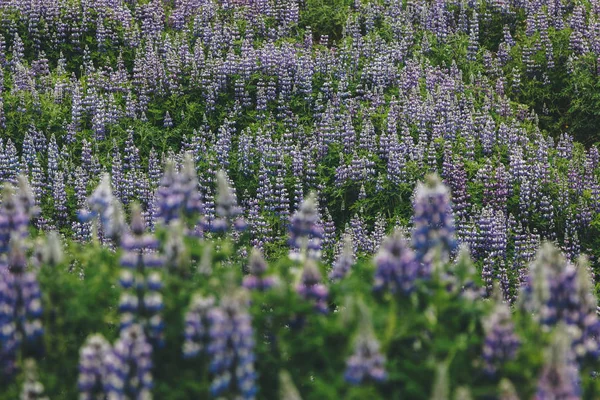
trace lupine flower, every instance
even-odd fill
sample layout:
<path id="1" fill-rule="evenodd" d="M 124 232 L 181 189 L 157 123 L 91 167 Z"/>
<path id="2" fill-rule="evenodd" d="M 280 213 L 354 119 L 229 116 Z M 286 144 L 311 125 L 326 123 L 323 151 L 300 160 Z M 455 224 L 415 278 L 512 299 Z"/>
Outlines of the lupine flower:
<path id="1" fill-rule="evenodd" d="M 253 248 L 250 257 L 248 268 L 249 274 L 244 277 L 242 285 L 247 289 L 252 290 L 257 290 L 262 291 L 271 288 L 275 283 L 274 277 L 269 276 L 265 276 L 267 269 L 267 265 L 259 249 Z"/>
<path id="2" fill-rule="evenodd" d="M 323 231 L 319 224 L 319 217 L 317 207 L 316 195 L 312 192 L 304 200 L 298 209 L 291 218 L 289 230 L 290 236 L 289 243 L 292 248 L 290 255 L 291 259 L 301 260 L 304 255 L 300 252 L 305 252 L 308 257 L 314 259 L 320 258 L 321 240 L 323 237 Z"/>
<path id="3" fill-rule="evenodd" d="M 15 191 L 13 187 L 9 185 L 5 185 L 3 189 L 2 200 L 0 207 L 0 254 L 8 252 L 9 248 L 9 242 L 12 236 L 16 236 L 22 238 L 28 235 L 27 230 L 30 218 L 29 209 L 32 209 L 34 203 L 30 203 L 27 196 Z"/>
<path id="4" fill-rule="evenodd" d="M 569 400 L 581 399 L 581 387 L 579 373 L 571 347 L 571 340 L 564 326 L 556 331 L 554 337 L 549 349 L 547 351 L 545 364 L 538 380 L 537 389 L 533 400 L 556 400 L 560 399 Z"/>
<path id="5" fill-rule="evenodd" d="M 152 399 L 151 390 L 153 386 L 152 367 L 152 347 L 146 339 L 143 329 L 140 325 L 134 324 L 122 330 L 119 337 L 112 350 L 105 359 L 106 365 L 107 377 L 105 385 L 105 390 L 109 398 L 120 399 L 133 399 L 148 400 Z"/>
<path id="6" fill-rule="evenodd" d="M 385 370 L 385 357 L 381 354 L 379 343 L 372 333 L 368 331 L 363 331 L 358 337 L 355 344 L 355 349 L 353 354 L 347 361 L 345 376 L 346 381 L 353 384 L 360 384 L 366 381 L 382 382 L 388 377 Z"/>
<path id="7" fill-rule="evenodd" d="M 23 400 L 49 400 L 49 398 L 44 395 L 44 387 L 42 383 L 38 380 L 37 367 L 36 362 L 32 359 L 27 359 L 24 366 L 25 380 L 22 389 L 20 399 Z"/>
<path id="8" fill-rule="evenodd" d="M 209 327 L 209 343 L 207 350 L 211 357 L 209 369 L 214 376 L 211 386 L 211 392 L 213 396 L 218 396 L 234 387 L 238 395 L 245 399 L 254 399 L 257 391 L 256 382 L 256 373 L 254 369 L 254 341 L 250 315 L 247 311 L 245 301 L 239 297 L 228 296 L 221 301 L 221 305 L 210 310 L 208 314 Z"/>
<path id="9" fill-rule="evenodd" d="M 104 230 L 106 236 L 116 241 L 118 241 L 125 230 L 124 214 L 120 203 L 113 194 L 111 186 L 110 175 L 104 174 L 99 185 L 88 199 L 86 203 L 87 209 L 80 210 L 79 214 L 79 218 L 82 222 L 86 222 L 98 217 Z"/>
<path id="10" fill-rule="evenodd" d="M 213 296 L 205 297 L 196 294 L 192 300 L 188 311 L 185 317 L 185 329 L 184 333 L 185 339 L 183 346 L 183 354 L 185 358 L 189 358 L 197 356 L 204 347 L 208 341 L 209 336 L 208 327 L 208 312 L 213 307 L 215 300 Z"/>
<path id="11" fill-rule="evenodd" d="M 350 271 L 355 262 L 354 257 L 354 249 L 351 236 L 349 235 L 344 235 L 343 249 L 334 263 L 333 267 L 329 275 L 329 278 L 334 281 L 343 279 Z"/>
<path id="12" fill-rule="evenodd" d="M 422 267 L 417 260 L 414 252 L 407 244 L 400 231 L 396 230 L 393 235 L 385 239 L 378 252 L 375 258 L 376 270 L 375 275 L 374 290 L 381 290 L 385 288 L 389 289 L 392 293 L 401 292 L 406 294 L 414 290 L 415 280 L 426 275 L 422 272 Z"/>
<path id="13" fill-rule="evenodd" d="M 163 258 L 156 253 L 159 243 L 151 234 L 146 234 L 140 207 L 135 203 L 132 207 L 131 224 L 130 232 L 123 236 L 121 246 L 124 251 L 120 261 L 123 268 L 120 279 L 121 286 L 125 289 L 120 296 L 119 310 L 122 314 L 121 319 L 121 329 L 125 328 L 135 322 L 142 323 L 147 330 L 149 338 L 161 345 L 163 336 L 163 322 L 160 313 L 163 307 L 162 296 L 159 291 L 162 287 L 161 275 L 157 271 L 152 272 L 148 269 L 160 267 L 164 264 Z"/>
<path id="14" fill-rule="evenodd" d="M 550 328 L 562 323 L 567 325 L 572 336 L 575 353 L 579 359 L 588 355 L 597 358 L 600 354 L 600 322 L 596 313 L 597 304 L 589 283 L 590 279 L 584 266 L 577 267 L 566 261 L 560 251 L 547 242 L 541 247 L 535 260 L 530 267 L 529 282 L 522 294 L 521 301 L 522 306 L 533 313 L 543 326 Z"/>
<path id="15" fill-rule="evenodd" d="M 485 333 L 485 338 L 483 348 L 484 370 L 489 374 L 495 374 L 499 366 L 503 363 L 514 358 L 521 342 L 515 334 L 513 324 L 511 318 L 510 310 L 506 304 L 502 303 L 498 303 L 490 316 L 486 318 L 483 322 Z"/>
<path id="16" fill-rule="evenodd" d="M 414 216 L 413 238 L 412 243 L 415 249 L 417 260 L 429 267 L 422 271 L 422 274 L 427 274 L 429 268 L 434 260 L 434 252 L 438 251 L 442 261 L 447 260 L 450 254 L 456 250 L 457 244 L 454 235 L 455 230 L 454 221 L 448 188 L 442 184 L 437 175 L 428 175 L 425 184 L 421 183 L 417 185 L 413 202 Z"/>
<path id="17" fill-rule="evenodd" d="M 101 334 L 89 336 L 80 350 L 79 372 L 78 385 L 81 400 L 92 400 L 97 398 L 104 393 L 104 386 L 107 380 L 107 368 L 105 363 L 106 359 L 112 351 L 112 347 Z"/>
<path id="18" fill-rule="evenodd" d="M 242 231 L 246 229 L 247 225 L 243 218 L 241 217 L 242 209 L 238 206 L 236 197 L 227 179 L 225 172 L 221 170 L 217 174 L 217 193 L 215 206 L 218 218 L 213 221 L 211 227 L 214 232 L 225 232 L 231 224 L 236 231 Z"/>
<path id="19" fill-rule="evenodd" d="M 43 331 L 41 320 L 42 309 L 41 294 L 35 273 L 26 271 L 27 262 L 22 245 L 21 239 L 14 235 L 11 244 L 11 248 L 8 259 L 8 268 L 3 268 L 0 272 L 0 359 L 4 374 L 10 377 L 15 371 L 15 360 L 23 338 L 26 344 L 38 349 L 41 345 L 40 341 Z"/>
<path id="20" fill-rule="evenodd" d="M 200 214 L 204 211 L 198 186 L 198 179 L 194 161 L 190 154 L 186 154 L 181 172 L 176 172 L 174 162 L 168 162 L 157 192 L 157 216 L 158 220 L 167 225 L 173 220 L 184 217 L 189 218 L 195 215 Z"/>
<path id="21" fill-rule="evenodd" d="M 301 282 L 296 288 L 296 290 L 300 296 L 306 300 L 314 301 L 315 309 L 316 310 L 321 313 L 327 313 L 328 309 L 328 289 L 325 285 L 321 283 L 321 275 L 316 264 L 312 260 L 308 259 L 305 263 L 301 278 Z"/>

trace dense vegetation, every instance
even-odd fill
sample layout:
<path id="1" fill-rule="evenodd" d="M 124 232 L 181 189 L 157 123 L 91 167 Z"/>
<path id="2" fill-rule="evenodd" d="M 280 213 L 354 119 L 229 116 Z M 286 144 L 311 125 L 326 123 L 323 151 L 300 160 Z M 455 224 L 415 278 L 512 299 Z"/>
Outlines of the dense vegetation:
<path id="1" fill-rule="evenodd" d="M 0 182 L 4 182 L 0 216 L 0 398 L 43 398 L 105 398 L 285 398 L 596 398 L 600 326 L 597 320 L 595 281 L 600 253 L 600 154 L 597 147 L 599 118 L 600 4 L 595 0 L 464 0 L 406 1 L 289 0 L 222 1 L 17 0 L 0 3 Z"/>

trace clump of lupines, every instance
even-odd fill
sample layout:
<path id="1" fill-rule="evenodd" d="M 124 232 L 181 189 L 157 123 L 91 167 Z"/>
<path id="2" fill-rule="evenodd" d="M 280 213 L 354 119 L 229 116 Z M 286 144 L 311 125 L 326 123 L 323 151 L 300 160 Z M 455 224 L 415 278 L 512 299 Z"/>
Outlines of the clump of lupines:
<path id="1" fill-rule="evenodd" d="M 0 359 L 3 372 L 6 376 L 12 376 L 16 370 L 15 362 L 17 357 L 17 352 L 21 346 L 24 338 L 26 345 L 30 345 L 39 350 L 41 346 L 40 340 L 43 333 L 43 328 L 41 320 L 42 308 L 41 295 L 35 272 L 27 271 L 27 261 L 23 247 L 22 238 L 13 235 L 11 242 L 8 258 L 8 265 L 0 269 Z"/>
<path id="2" fill-rule="evenodd" d="M 525 309 L 534 313 L 536 317 L 543 326 L 550 328 L 562 323 L 566 324 L 572 337 L 575 353 L 578 358 L 587 356 L 598 357 L 600 353 L 600 322 L 596 313 L 597 303 L 590 284 L 590 280 L 585 261 L 576 266 L 567 261 L 558 249 L 550 243 L 545 243 L 541 247 L 535 260 L 531 263 L 530 268 L 528 282 L 522 294 L 521 304 Z"/>
<path id="3" fill-rule="evenodd" d="M 160 345 L 163 339 L 163 321 L 160 312 L 163 307 L 162 296 L 159 291 L 162 287 L 162 279 L 159 272 L 150 270 L 163 266 L 164 262 L 163 258 L 156 252 L 159 246 L 158 240 L 153 235 L 145 233 L 145 228 L 141 210 L 135 203 L 132 207 L 130 231 L 122 237 L 121 246 L 124 251 L 120 263 L 123 268 L 120 278 L 120 283 L 124 290 L 120 297 L 119 309 L 122 314 L 121 319 L 121 325 L 122 329 L 136 322 L 142 324 L 147 330 L 147 336 Z"/>
<path id="4" fill-rule="evenodd" d="M 254 369 L 254 340 L 250 314 L 248 313 L 246 296 L 242 292 L 229 295 L 222 299 L 219 306 L 211 308 L 207 316 L 209 323 L 209 342 L 207 351 L 211 357 L 209 369 L 214 376 L 211 386 L 211 392 L 213 396 L 218 396 L 230 390 L 244 399 L 254 399 L 257 391 L 256 380 L 256 373 Z"/>
<path id="5" fill-rule="evenodd" d="M 411 249 L 399 230 L 396 230 L 391 236 L 386 238 L 380 248 L 375 258 L 376 270 L 374 280 L 374 290 L 381 290 L 385 288 L 389 289 L 392 293 L 401 292 L 406 294 L 414 290 L 415 280 L 428 275 L 422 271 L 423 267 L 418 261 L 416 257 L 415 252 Z"/>
<path id="6" fill-rule="evenodd" d="M 152 346 L 147 340 L 141 325 L 135 324 L 129 326 L 121 331 L 120 336 L 114 346 L 112 351 L 106 356 L 106 367 L 107 375 L 105 387 L 105 391 L 109 399 L 131 399 L 150 400 L 152 397 L 151 390 L 153 386 L 152 367 Z"/>
<path id="7" fill-rule="evenodd" d="M 547 350 L 545 364 L 539 377 L 536 392 L 534 396 L 534 400 L 560 399 L 573 400 L 581 398 L 581 388 L 579 372 L 572 349 L 570 336 L 565 326 L 560 326 L 555 333 L 552 342 Z"/>
<path id="8" fill-rule="evenodd" d="M 422 276 L 428 274 L 437 252 L 442 261 L 447 261 L 449 255 L 457 249 L 457 242 L 454 235 L 455 231 L 454 221 L 448 188 L 443 184 L 437 175 L 428 175 L 425 183 L 419 183 L 416 188 L 413 203 L 414 216 L 413 221 L 412 244 L 415 250 L 417 260 L 426 267 L 421 272 Z"/>
<path id="9" fill-rule="evenodd" d="M 321 281 L 321 274 L 317 266 L 313 260 L 307 259 L 305 262 L 301 277 L 301 282 L 297 285 L 296 290 L 299 295 L 306 300 L 312 301 L 316 310 L 321 313 L 327 313 L 328 309 L 328 298 L 329 290 Z"/>
<path id="10" fill-rule="evenodd" d="M 102 335 L 96 334 L 89 337 L 81 348 L 80 353 L 79 369 L 78 386 L 81 400 L 92 400 L 97 398 L 104 393 L 104 387 L 107 382 L 107 372 L 106 359 L 112 350 L 111 346 Z"/>
<path id="11" fill-rule="evenodd" d="M 171 161 L 167 163 L 164 174 L 160 182 L 160 186 L 156 193 L 156 216 L 158 221 L 168 226 L 172 220 L 183 218 L 189 218 L 197 215 L 201 215 L 204 210 L 201 199 L 201 195 L 198 189 L 198 181 L 196 169 L 192 157 L 186 153 L 181 171 L 177 172 L 175 168 L 175 164 Z M 201 224 L 205 224 L 202 219 Z"/>
<path id="12" fill-rule="evenodd" d="M 214 297 L 210 296 L 206 297 L 197 295 L 192 299 L 188 310 L 185 317 L 185 328 L 184 332 L 185 340 L 183 346 L 183 354 L 185 358 L 195 357 L 200 353 L 207 343 L 209 336 L 209 325 L 208 314 L 214 305 L 215 301 Z"/>
<path id="13" fill-rule="evenodd" d="M 380 345 L 377 339 L 369 329 L 363 329 L 356 340 L 354 353 L 347 361 L 345 376 L 346 381 L 353 384 L 359 384 L 368 381 L 380 382 L 385 380 L 387 376 L 385 369 L 385 358 L 380 351 Z"/>
<path id="14" fill-rule="evenodd" d="M 252 290 L 257 290 L 262 291 L 271 288 L 275 283 L 275 278 L 271 276 L 266 276 L 267 264 L 261 252 L 257 248 L 253 248 L 250 257 L 248 265 L 248 274 L 244 277 L 242 285 L 247 289 Z"/>
<path id="15" fill-rule="evenodd" d="M 355 262 L 354 249 L 351 236 L 347 234 L 344 237 L 343 246 L 342 250 L 335 261 L 332 270 L 330 271 L 329 278 L 333 281 L 342 280 L 350 271 Z"/>
<path id="16" fill-rule="evenodd" d="M 296 260 L 301 260 L 305 257 L 313 259 L 319 259 L 321 252 L 321 241 L 323 237 L 323 230 L 319 223 L 319 218 L 316 195 L 311 192 L 303 201 L 298 209 L 293 215 L 290 220 L 289 233 L 290 234 L 289 243 L 291 248 L 290 257 Z"/>
<path id="17" fill-rule="evenodd" d="M 220 170 L 217 174 L 217 187 L 216 202 L 215 202 L 217 218 L 211 222 L 211 229 L 216 232 L 225 232 L 231 225 L 237 231 L 242 231 L 246 229 L 247 225 L 241 214 L 242 214 L 242 209 L 238 206 L 236 197 L 233 190 L 229 184 L 227 176 L 224 171 Z"/>
<path id="18" fill-rule="evenodd" d="M 514 332 L 514 325 L 511 319 L 511 312 L 507 305 L 499 302 L 496 305 L 491 315 L 484 319 L 483 324 L 485 332 L 485 336 L 483 350 L 484 368 L 485 372 L 491 375 L 495 374 L 498 368 L 505 362 L 514 358 L 521 342 Z"/>

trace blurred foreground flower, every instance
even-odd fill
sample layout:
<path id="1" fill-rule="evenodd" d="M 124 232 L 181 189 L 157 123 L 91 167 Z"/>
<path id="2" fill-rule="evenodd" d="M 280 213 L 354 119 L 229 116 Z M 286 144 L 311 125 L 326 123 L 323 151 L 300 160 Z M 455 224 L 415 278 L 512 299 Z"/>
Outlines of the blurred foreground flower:
<path id="1" fill-rule="evenodd" d="M 320 258 L 321 250 L 321 241 L 323 237 L 323 230 L 319 223 L 319 216 L 317 208 L 317 202 L 315 193 L 310 193 L 301 204 L 299 209 L 295 212 L 291 218 L 289 230 L 290 237 L 289 242 L 291 249 L 290 254 L 290 258 L 301 261 L 306 257 L 316 260 Z"/>
<path id="2" fill-rule="evenodd" d="M 79 372 L 78 385 L 81 400 L 91 400 L 99 398 L 103 395 L 107 377 L 106 359 L 112 350 L 111 346 L 102 335 L 96 334 L 89 337 L 81 348 L 80 351 Z"/>
<path id="3" fill-rule="evenodd" d="M 447 262 L 449 257 L 457 248 L 457 242 L 454 236 L 455 232 L 454 219 L 451 206 L 449 189 L 441 181 L 437 175 L 428 175 L 424 183 L 419 183 L 416 188 L 413 202 L 414 214 L 413 221 L 414 225 L 413 229 L 412 244 L 416 252 L 417 260 L 426 267 L 420 273 L 428 276 L 433 262 L 437 254 L 442 262 Z"/>
<path id="4" fill-rule="evenodd" d="M 109 353 L 106 359 L 107 373 L 107 379 L 105 389 L 110 399 L 131 399 L 150 400 L 152 397 L 151 390 L 153 386 L 152 367 L 152 346 L 148 342 L 141 326 L 137 325 L 132 325 L 121 331 L 120 337 L 115 344 L 112 352 Z"/>
<path id="5" fill-rule="evenodd" d="M 417 260 L 414 252 L 403 237 L 400 231 L 396 230 L 391 236 L 386 238 L 382 244 L 375 258 L 376 272 L 375 271 L 374 290 L 378 291 L 386 288 L 393 293 L 400 292 L 407 294 L 411 292 L 414 288 L 415 279 L 427 276 L 422 270 L 422 267 Z"/>
<path id="6" fill-rule="evenodd" d="M 575 400 L 581 398 L 581 392 L 579 371 L 571 347 L 571 340 L 567 332 L 566 326 L 560 326 L 554 335 L 553 340 L 546 354 L 546 360 L 537 384 L 537 390 L 533 400 Z"/>

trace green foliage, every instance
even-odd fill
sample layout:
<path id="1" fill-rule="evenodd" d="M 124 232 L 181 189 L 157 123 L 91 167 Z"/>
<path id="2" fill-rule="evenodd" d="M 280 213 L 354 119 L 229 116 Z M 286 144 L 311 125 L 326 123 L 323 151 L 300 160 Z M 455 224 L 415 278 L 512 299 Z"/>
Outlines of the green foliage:
<path id="1" fill-rule="evenodd" d="M 373 263 L 369 260 L 359 260 L 347 278 L 330 286 L 330 312 L 325 315 L 315 313 L 312 304 L 300 298 L 295 291 L 300 266 L 284 257 L 272 261 L 268 273 L 278 276 L 279 284 L 269 292 L 252 292 L 251 311 L 256 343 L 256 368 L 258 372 L 259 398 L 277 399 L 281 390 L 279 372 L 287 371 L 303 399 L 371 398 L 376 399 L 401 398 L 430 399 L 437 369 L 442 362 L 448 366 L 449 389 L 453 391 L 460 386 L 469 387 L 476 399 L 497 395 L 500 378 L 510 378 L 522 398 L 531 398 L 543 359 L 541 350 L 550 338 L 527 314 L 515 313 L 516 330 L 523 343 L 516 359 L 505 364 L 497 377 L 491 378 L 482 372 L 481 353 L 484 334 L 481 321 L 491 310 L 493 302 L 470 299 L 459 290 L 449 290 L 445 280 L 438 273 L 430 281 L 422 281 L 411 295 L 373 294 L 372 289 Z M 63 263 L 55 267 L 43 265 L 38 272 L 44 302 L 45 354 L 39 361 L 40 378 L 50 398 L 76 399 L 79 350 L 86 338 L 93 333 L 101 333 L 112 343 L 118 335 L 118 261 L 120 254 L 94 243 L 84 246 L 70 242 Z M 208 277 L 196 271 L 207 244 L 189 238 L 190 261 L 185 268 L 169 272 L 163 270 L 166 334 L 165 346 L 154 351 L 154 397 L 174 399 L 207 398 L 211 377 L 207 367 L 209 359 L 205 353 L 195 359 L 183 359 L 182 354 L 184 316 L 193 293 L 222 297 L 241 283 L 243 260 L 236 257 L 235 247 L 226 240 L 213 242 L 212 274 Z M 353 351 L 354 340 L 365 321 L 360 315 L 366 309 L 387 360 L 388 381 L 380 384 L 349 385 L 344 379 L 345 363 Z M 17 381 L 2 388 L 0 399 L 15 399 L 23 379 L 20 375 Z M 459 280 L 473 279 L 471 268 L 463 261 L 452 267 Z M 597 394 L 598 384 L 585 376 L 586 366 L 583 371 L 586 391 Z"/>
<path id="2" fill-rule="evenodd" d="M 305 8 L 301 11 L 299 25 L 305 28 L 310 27 L 314 36 L 318 39 L 323 35 L 328 35 L 330 40 L 336 41 L 341 39 L 344 26 L 350 14 L 350 7 L 354 2 L 351 0 L 307 0 Z"/>

